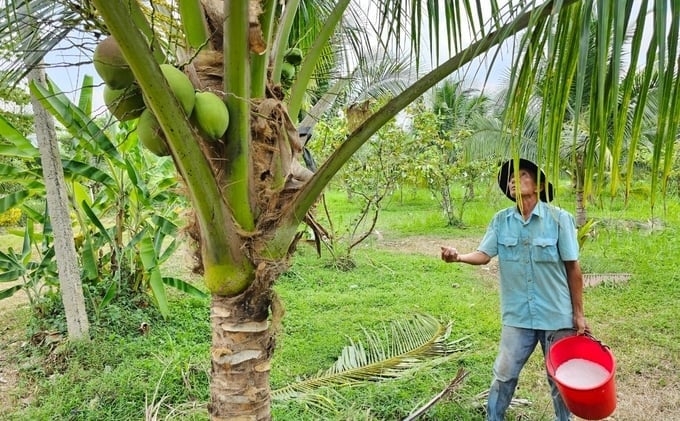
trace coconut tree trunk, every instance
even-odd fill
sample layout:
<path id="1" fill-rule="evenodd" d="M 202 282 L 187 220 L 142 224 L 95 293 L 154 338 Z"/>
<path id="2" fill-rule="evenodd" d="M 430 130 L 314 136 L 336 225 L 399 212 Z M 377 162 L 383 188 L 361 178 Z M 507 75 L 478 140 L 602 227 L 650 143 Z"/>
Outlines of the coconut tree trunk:
<path id="1" fill-rule="evenodd" d="M 584 203 L 584 192 L 583 187 L 576 190 L 576 227 L 582 227 L 586 223 L 587 219 L 587 212 Z"/>
<path id="2" fill-rule="evenodd" d="M 271 414 L 270 383 L 269 385 L 271 358 L 275 347 L 274 328 L 280 321 L 280 315 L 274 300 L 271 285 L 277 275 L 266 269 L 267 264 L 262 264 L 257 271 L 255 282 L 246 292 L 236 297 L 227 297 L 213 294 L 211 304 L 212 343 L 211 350 L 211 403 L 209 409 L 212 420 L 271 420 Z"/>
<path id="3" fill-rule="evenodd" d="M 585 184 L 584 180 L 585 174 L 585 170 L 581 159 L 578 159 L 576 165 L 574 185 L 576 194 L 575 222 L 577 227 L 582 227 L 587 221 L 587 213 L 584 196 Z"/>
<path id="4" fill-rule="evenodd" d="M 68 199 L 54 123 L 52 118 L 35 97 L 31 94 L 31 101 L 34 113 L 35 129 L 39 147 L 47 197 L 47 203 L 50 220 L 53 228 L 56 257 L 59 275 L 59 282 L 67 323 L 68 335 L 70 339 L 88 339 L 89 324 L 87 316 L 72 228 L 69 214 Z M 29 80 L 37 84 L 46 85 L 46 77 L 43 68 L 37 67 L 29 72 Z"/>

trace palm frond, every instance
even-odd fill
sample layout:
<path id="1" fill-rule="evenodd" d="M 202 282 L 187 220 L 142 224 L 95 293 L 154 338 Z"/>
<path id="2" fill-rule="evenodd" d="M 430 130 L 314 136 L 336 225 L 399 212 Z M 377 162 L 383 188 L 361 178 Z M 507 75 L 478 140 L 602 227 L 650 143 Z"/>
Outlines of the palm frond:
<path id="1" fill-rule="evenodd" d="M 65 48 L 75 47 L 85 50 L 94 48 L 93 36 L 103 33 L 104 24 L 97 16 L 92 6 L 87 2 L 80 2 L 65 0 L 56 1 L 40 0 L 14 0 L 6 2 L 4 6 L 0 8 L 0 37 L 3 47 L 1 48 L 3 59 L 0 69 L 2 72 L 1 81 L 8 81 L 10 85 L 16 83 L 26 75 L 29 69 L 36 67 L 43 59 L 48 52 L 55 50 L 60 43 L 78 31 L 85 35 L 79 38 L 90 38 L 90 42 L 83 42 L 79 44 L 66 45 Z"/>
<path id="2" fill-rule="evenodd" d="M 461 385 L 469 373 L 464 368 L 460 368 L 455 378 L 440 392 L 436 395 L 427 403 L 421 407 L 414 411 L 406 418 L 402 421 L 414 421 L 420 418 L 431 408 L 439 401 L 453 392 L 457 387 Z"/>
<path id="3" fill-rule="evenodd" d="M 467 349 L 470 345 L 467 336 L 453 340 L 449 339 L 452 323 L 444 325 L 430 315 L 417 314 L 409 320 L 391 322 L 389 326 L 384 326 L 383 335 L 363 329 L 365 336 L 365 342 L 350 340 L 350 344 L 344 347 L 338 359 L 330 368 L 302 381 L 272 391 L 272 400 L 279 401 L 294 399 L 303 399 L 318 402 L 318 406 L 323 406 L 327 399 L 318 391 L 322 388 L 329 388 L 352 385 L 372 381 L 398 378 L 430 361 L 436 357 L 446 356 Z"/>
<path id="4" fill-rule="evenodd" d="M 473 397 L 472 403 L 474 407 L 479 408 L 485 408 L 487 403 L 490 390 L 488 389 Z M 512 409 L 531 406 L 533 403 L 529 400 L 524 398 L 513 397 L 509 405 L 509 408 Z"/>
<path id="5" fill-rule="evenodd" d="M 387 96 L 389 97 L 397 95 L 403 91 L 413 79 L 413 75 L 408 61 L 391 56 L 387 54 L 384 55 L 373 51 L 366 51 L 366 55 L 359 58 L 359 62 L 350 76 L 350 87 L 347 97 L 347 103 L 359 103 L 369 99 L 375 99 Z"/>
<path id="6" fill-rule="evenodd" d="M 491 116 L 473 116 L 470 121 L 472 134 L 469 138 L 465 139 L 464 146 L 465 159 L 469 161 L 487 158 L 496 158 L 501 161 L 512 157 L 513 146 L 508 129 L 499 118 Z M 520 137 L 518 148 L 520 156 L 536 161 L 538 154 L 537 134 L 538 128 L 538 114 L 531 114 L 523 122 L 519 131 Z"/>

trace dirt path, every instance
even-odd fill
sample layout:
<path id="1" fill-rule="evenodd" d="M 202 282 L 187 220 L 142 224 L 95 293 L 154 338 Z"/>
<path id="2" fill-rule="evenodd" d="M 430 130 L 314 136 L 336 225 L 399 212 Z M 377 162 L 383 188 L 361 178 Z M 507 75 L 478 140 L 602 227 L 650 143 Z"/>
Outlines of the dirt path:
<path id="1" fill-rule="evenodd" d="M 467 252 L 475 250 L 479 243 L 479 238 L 459 238 L 426 236 L 412 236 L 410 237 L 391 240 L 383 238 L 378 244 L 379 247 L 390 249 L 401 252 L 437 256 L 439 256 L 441 246 L 448 246 L 455 247 L 462 252 Z"/>
<path id="2" fill-rule="evenodd" d="M 412 236 L 410 237 L 390 240 L 384 238 L 377 242 L 378 247 L 410 254 L 417 254 L 428 255 L 438 259 L 440 255 L 441 246 L 445 246 L 454 247 L 462 253 L 467 253 L 476 250 L 481 239 L 477 237 L 465 237 L 457 238 L 438 236 Z M 497 259 L 492 259 L 489 264 L 478 267 L 478 271 L 481 276 L 495 278 L 498 272 Z"/>

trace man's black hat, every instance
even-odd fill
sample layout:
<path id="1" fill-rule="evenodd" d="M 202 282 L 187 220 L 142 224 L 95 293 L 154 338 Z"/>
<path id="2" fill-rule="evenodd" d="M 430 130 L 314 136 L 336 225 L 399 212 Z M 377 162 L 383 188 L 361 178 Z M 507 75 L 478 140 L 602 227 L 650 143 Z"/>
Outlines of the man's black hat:
<path id="1" fill-rule="evenodd" d="M 540 191 L 540 200 L 544 202 L 549 202 L 553 200 L 554 196 L 554 192 L 553 185 L 545 179 L 546 177 L 542 170 L 540 170 L 536 164 L 528 160 L 520 158 L 519 163 L 519 168 L 529 170 L 536 174 L 537 178 L 540 176 L 539 183 L 544 183 L 545 188 Z M 510 200 L 515 201 L 516 199 L 511 196 L 508 187 L 510 175 L 514 172 L 514 164 L 512 159 L 505 162 L 500 168 L 498 175 L 498 184 L 500 188 Z"/>

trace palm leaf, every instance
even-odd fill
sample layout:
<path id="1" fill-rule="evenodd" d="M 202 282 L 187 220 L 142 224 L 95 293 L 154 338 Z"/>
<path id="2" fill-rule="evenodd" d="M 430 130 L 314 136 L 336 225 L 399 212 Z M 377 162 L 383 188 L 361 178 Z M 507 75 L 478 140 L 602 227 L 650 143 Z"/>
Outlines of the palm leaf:
<path id="1" fill-rule="evenodd" d="M 4 82 L 15 83 L 21 80 L 29 71 L 40 63 L 48 52 L 55 50 L 59 43 L 71 36 L 77 39 L 78 33 L 83 34 L 91 40 L 93 36 L 87 36 L 87 32 L 105 33 L 105 24 L 99 19 L 90 2 L 79 2 L 68 0 L 14 0 L 4 4 L 0 9 L 0 33 L 3 37 L 2 42 L 12 55 L 0 65 L 0 81 Z M 85 43 L 74 46 L 86 52 L 90 46 Z"/>
<path id="2" fill-rule="evenodd" d="M 329 369 L 305 380 L 272 391 L 272 399 L 280 401 L 292 399 L 302 399 L 317 402 L 317 406 L 326 406 L 320 399 L 325 399 L 317 391 L 321 388 L 355 385 L 366 382 L 397 378 L 418 367 L 433 358 L 444 356 L 461 351 L 469 347 L 466 336 L 455 340 L 449 340 L 452 323 L 444 325 L 430 315 L 417 314 L 412 319 L 403 321 L 393 321 L 389 326 L 385 326 L 383 338 L 377 333 L 364 330 L 365 342 L 356 342 L 350 339 L 350 344 L 344 347 L 339 358 Z"/>
<path id="3" fill-rule="evenodd" d="M 406 418 L 402 421 L 414 421 L 420 418 L 431 408 L 439 401 L 447 396 L 455 390 L 459 386 L 460 386 L 469 373 L 464 368 L 460 368 L 456 376 L 441 392 L 436 395 L 427 403 L 421 407 L 414 411 Z"/>

